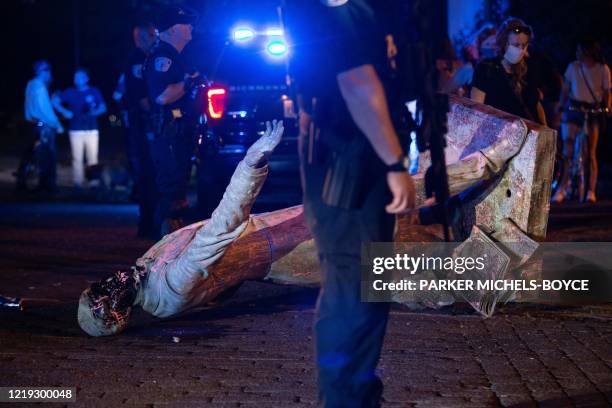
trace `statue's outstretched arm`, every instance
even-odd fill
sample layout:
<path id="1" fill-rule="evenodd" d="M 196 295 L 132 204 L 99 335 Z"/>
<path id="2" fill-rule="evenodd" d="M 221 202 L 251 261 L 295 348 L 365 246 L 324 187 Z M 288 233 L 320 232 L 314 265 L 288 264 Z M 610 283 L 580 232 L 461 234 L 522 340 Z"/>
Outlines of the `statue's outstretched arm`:
<path id="1" fill-rule="evenodd" d="M 194 281 L 207 273 L 206 267 L 218 260 L 223 254 L 228 245 L 236 239 L 246 228 L 251 208 L 260 191 L 268 172 L 267 162 L 269 157 L 280 141 L 284 130 L 282 121 L 274 121 L 271 125 L 268 121 L 266 132 L 248 150 L 245 157 L 238 165 L 225 192 L 221 201 L 212 214 L 211 218 L 198 230 L 194 239 L 177 260 L 172 272 L 168 274 L 167 279 L 171 288 L 178 293 L 183 293 L 191 287 Z"/>

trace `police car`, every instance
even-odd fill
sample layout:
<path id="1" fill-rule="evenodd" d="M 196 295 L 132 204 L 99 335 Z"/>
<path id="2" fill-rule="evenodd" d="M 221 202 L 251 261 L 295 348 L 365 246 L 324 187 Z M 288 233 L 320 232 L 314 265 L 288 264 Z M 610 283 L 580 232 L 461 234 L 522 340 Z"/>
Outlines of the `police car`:
<path id="1" fill-rule="evenodd" d="M 283 140 L 270 159 L 270 175 L 255 205 L 255 212 L 290 206 L 301 202 L 297 148 L 297 112 L 287 81 L 288 64 L 292 49 L 282 26 L 279 9 L 267 5 L 250 16 L 256 15 L 257 19 L 247 19 L 232 15 L 233 21 L 224 21 L 217 25 L 225 28 L 225 35 L 221 34 L 222 40 L 215 44 L 211 41 L 200 48 L 208 50 L 208 77 L 212 84 L 206 90 L 206 100 L 202 105 L 205 112 L 206 122 L 206 133 L 202 135 L 199 145 L 200 153 L 200 164 L 198 174 L 198 200 L 201 214 L 207 217 L 219 201 L 238 161 L 242 159 L 247 149 L 264 132 L 266 120 L 283 119 L 285 128 Z"/>

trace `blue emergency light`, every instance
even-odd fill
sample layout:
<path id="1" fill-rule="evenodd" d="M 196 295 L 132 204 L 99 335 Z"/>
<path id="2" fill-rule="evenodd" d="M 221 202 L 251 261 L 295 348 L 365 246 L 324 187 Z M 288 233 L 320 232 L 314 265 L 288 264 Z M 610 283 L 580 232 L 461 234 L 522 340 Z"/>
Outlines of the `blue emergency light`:
<path id="1" fill-rule="evenodd" d="M 267 50 L 270 55 L 276 57 L 280 57 L 287 53 L 288 49 L 287 45 L 282 41 L 278 40 L 270 42 L 267 46 Z"/>
<path id="2" fill-rule="evenodd" d="M 239 27 L 241 28 L 236 28 L 233 33 L 233 37 L 235 41 L 241 42 L 246 41 L 252 39 L 255 35 L 255 31 L 247 27 Z"/>
<path id="3" fill-rule="evenodd" d="M 284 31 L 282 29 L 278 28 L 269 28 L 265 31 L 265 35 L 273 37 L 281 37 L 284 35 Z"/>

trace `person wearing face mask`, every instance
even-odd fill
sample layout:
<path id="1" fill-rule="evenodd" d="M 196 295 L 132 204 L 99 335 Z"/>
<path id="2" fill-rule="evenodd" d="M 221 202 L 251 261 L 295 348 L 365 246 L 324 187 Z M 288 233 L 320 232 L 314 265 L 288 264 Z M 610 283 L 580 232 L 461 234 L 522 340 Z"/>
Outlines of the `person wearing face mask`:
<path id="1" fill-rule="evenodd" d="M 464 96 L 468 93 L 471 86 L 476 65 L 481 59 L 494 57 L 496 52 L 495 37 L 496 39 L 496 28 L 489 24 L 486 24 L 476 33 L 474 41 L 470 44 L 466 45 L 461 48 L 461 53 L 462 63 L 458 64 L 457 69 L 453 70 L 452 76 L 449 80 L 445 81 L 443 75 L 439 84 L 439 92 L 447 94 L 456 94 L 460 96 Z"/>
<path id="2" fill-rule="evenodd" d="M 504 22 L 500 28 L 496 37 L 497 57 L 482 60 L 477 66 L 474 75 L 470 97 L 474 101 L 486 104 L 498 109 L 523 118 L 543 124 L 546 124 L 544 112 L 540 103 L 540 93 L 536 86 L 536 82 L 528 73 L 528 65 L 526 59 L 528 55 L 528 46 L 533 37 L 533 30 L 520 19 L 510 18 Z"/>
<path id="3" fill-rule="evenodd" d="M 574 159 L 574 147 L 577 134 L 585 125 L 586 115 L 584 110 L 601 113 L 591 113 L 586 124 L 588 139 L 590 173 L 586 197 L 580 197 L 589 202 L 596 202 L 596 188 L 598 172 L 597 156 L 596 154 L 602 118 L 610 110 L 612 101 L 610 97 L 610 69 L 603 61 L 599 44 L 586 38 L 578 44 L 576 55 L 577 60 L 569 64 L 564 75 L 564 82 L 559 105 L 563 112 L 562 123 L 563 154 L 566 161 L 570 162 Z M 567 198 L 571 182 L 568 171 L 566 171 L 561 186 L 555 194 L 552 201 L 560 203 Z M 569 169 L 574 168 L 570 163 Z"/>

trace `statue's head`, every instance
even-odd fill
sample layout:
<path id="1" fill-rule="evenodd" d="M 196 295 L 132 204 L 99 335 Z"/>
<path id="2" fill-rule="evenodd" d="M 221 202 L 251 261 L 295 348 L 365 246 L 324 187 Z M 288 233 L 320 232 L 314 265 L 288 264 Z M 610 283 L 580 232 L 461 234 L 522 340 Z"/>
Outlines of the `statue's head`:
<path id="1" fill-rule="evenodd" d="M 78 313 L 78 323 L 85 332 L 92 336 L 104 336 L 117 334 L 123 331 L 127 326 L 133 304 L 136 299 L 141 279 L 144 275 L 144 269 L 134 267 L 129 271 L 119 271 L 107 278 L 93 284 L 82 292 L 79 300 Z"/>

